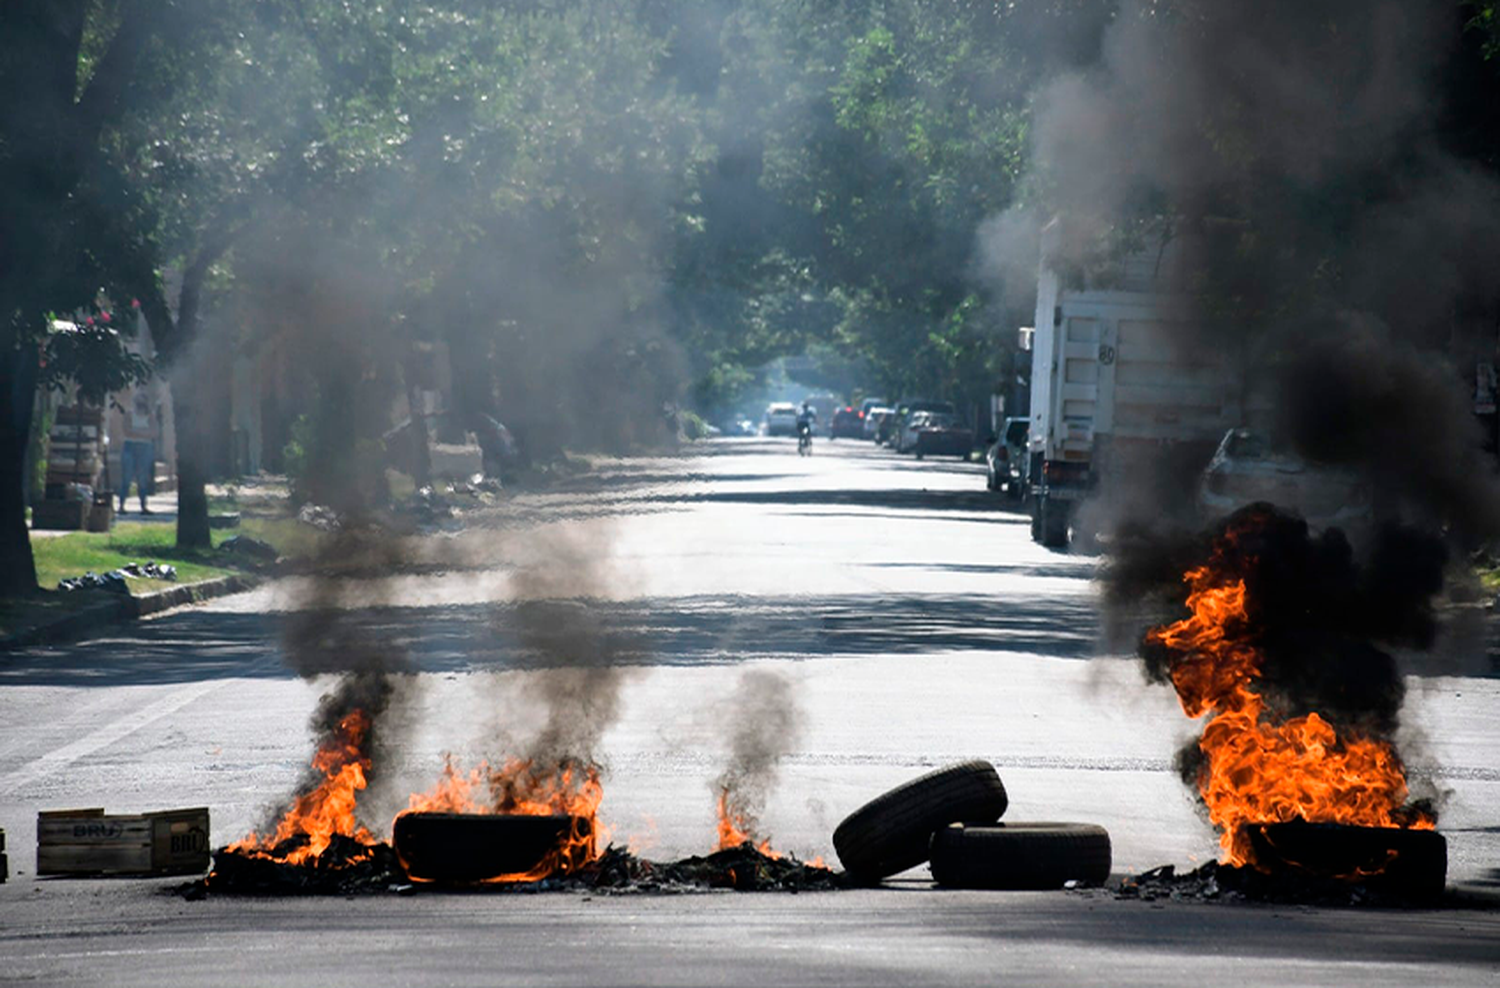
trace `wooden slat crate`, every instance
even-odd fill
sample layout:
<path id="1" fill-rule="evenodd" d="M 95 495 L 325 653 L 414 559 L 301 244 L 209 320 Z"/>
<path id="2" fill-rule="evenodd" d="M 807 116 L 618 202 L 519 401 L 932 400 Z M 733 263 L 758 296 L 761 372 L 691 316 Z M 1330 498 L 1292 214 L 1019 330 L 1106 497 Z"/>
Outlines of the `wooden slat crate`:
<path id="1" fill-rule="evenodd" d="M 85 528 L 93 506 L 87 501 L 43 500 L 33 503 L 32 525 L 33 529 L 59 530 L 76 530 Z"/>
<path id="2" fill-rule="evenodd" d="M 101 808 L 39 812 L 37 828 L 37 874 L 185 874 L 205 872 L 210 865 L 208 808 L 170 810 L 131 815 L 105 814 Z"/>

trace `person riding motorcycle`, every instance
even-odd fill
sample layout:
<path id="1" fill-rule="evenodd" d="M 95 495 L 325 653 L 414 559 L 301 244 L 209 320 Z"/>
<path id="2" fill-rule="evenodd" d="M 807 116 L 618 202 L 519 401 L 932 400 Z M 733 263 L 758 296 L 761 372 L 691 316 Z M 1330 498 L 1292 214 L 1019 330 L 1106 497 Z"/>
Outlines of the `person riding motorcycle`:
<path id="1" fill-rule="evenodd" d="M 810 448 L 813 429 L 817 419 L 816 410 L 811 406 L 810 402 L 804 401 L 798 413 L 796 426 L 799 439 L 799 451 L 803 448 Z"/>
<path id="2" fill-rule="evenodd" d="M 798 413 L 797 420 L 797 427 L 800 434 L 805 428 L 809 433 L 812 431 L 817 419 L 817 414 L 815 409 L 811 406 L 810 402 L 804 401 Z"/>

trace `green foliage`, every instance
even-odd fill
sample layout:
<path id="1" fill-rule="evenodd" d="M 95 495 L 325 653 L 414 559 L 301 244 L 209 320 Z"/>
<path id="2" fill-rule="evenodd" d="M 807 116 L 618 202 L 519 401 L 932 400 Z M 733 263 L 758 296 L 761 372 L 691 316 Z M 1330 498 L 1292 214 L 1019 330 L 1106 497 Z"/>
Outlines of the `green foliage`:
<path id="1" fill-rule="evenodd" d="M 307 499 L 306 491 L 310 480 L 311 452 L 314 443 L 312 422 L 307 415 L 299 415 L 291 425 L 291 437 L 282 449 L 283 462 L 294 502 L 299 504 Z"/>
<path id="2" fill-rule="evenodd" d="M 680 410 L 677 414 L 679 428 L 683 438 L 690 441 L 696 441 L 708 437 L 708 425 L 701 416 L 689 410 Z"/>

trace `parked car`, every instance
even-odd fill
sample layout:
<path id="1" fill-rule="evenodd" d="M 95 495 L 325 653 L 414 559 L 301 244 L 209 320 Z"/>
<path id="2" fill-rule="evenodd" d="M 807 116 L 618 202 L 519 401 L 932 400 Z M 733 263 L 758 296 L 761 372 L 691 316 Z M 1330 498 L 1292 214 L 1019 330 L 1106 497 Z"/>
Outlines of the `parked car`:
<path id="1" fill-rule="evenodd" d="M 774 402 L 768 405 L 764 416 L 763 431 L 766 436 L 795 436 L 798 415 L 797 406 L 790 402 Z"/>
<path id="2" fill-rule="evenodd" d="M 1197 496 L 1198 509 L 1207 518 L 1217 518 L 1258 500 L 1296 511 L 1314 528 L 1340 527 L 1356 538 L 1373 524 L 1374 515 L 1372 491 L 1355 473 L 1337 467 L 1309 462 L 1287 450 L 1276 447 L 1265 435 L 1243 428 L 1229 429 L 1202 475 Z"/>
<path id="3" fill-rule="evenodd" d="M 925 419 L 915 429 L 914 452 L 917 459 L 922 459 L 926 456 L 949 455 L 967 459 L 974 447 L 974 436 L 972 431 L 962 425 L 956 416 L 938 412 L 917 413 Z"/>
<path id="4" fill-rule="evenodd" d="M 861 404 L 860 411 L 864 413 L 864 417 L 866 420 L 873 409 L 883 407 L 888 407 L 883 398 L 865 398 Z"/>
<path id="5" fill-rule="evenodd" d="M 936 412 L 956 417 L 956 410 L 952 402 L 918 399 L 898 406 L 897 411 L 898 423 L 892 445 L 900 453 L 910 452 L 914 450 L 916 436 L 912 421 L 919 412 Z"/>
<path id="6" fill-rule="evenodd" d="M 886 408 L 873 411 L 867 420 L 867 431 L 874 442 L 878 445 L 890 445 L 897 421 L 897 414 L 895 408 Z"/>
<path id="7" fill-rule="evenodd" d="M 864 431 L 864 411 L 850 406 L 845 406 L 835 411 L 830 425 L 830 438 L 862 438 Z"/>
<path id="8" fill-rule="evenodd" d="M 1024 493 L 1027 468 L 1027 449 L 1029 430 L 1029 419 L 1022 417 L 1006 418 L 1001 433 L 986 451 L 987 475 L 987 488 L 992 491 L 1004 490 L 1013 498 L 1021 498 Z"/>
<path id="9" fill-rule="evenodd" d="M 880 427 L 883 421 L 893 415 L 893 410 L 885 406 L 872 406 L 867 409 L 862 423 L 863 429 L 862 435 L 864 439 L 878 441 Z"/>

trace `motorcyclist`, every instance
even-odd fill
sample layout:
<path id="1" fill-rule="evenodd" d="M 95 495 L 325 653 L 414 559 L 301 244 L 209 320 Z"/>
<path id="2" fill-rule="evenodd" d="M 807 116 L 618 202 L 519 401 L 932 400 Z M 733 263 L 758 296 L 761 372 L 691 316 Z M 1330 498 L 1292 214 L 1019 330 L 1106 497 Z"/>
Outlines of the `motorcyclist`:
<path id="1" fill-rule="evenodd" d="M 805 434 L 811 437 L 817 418 L 816 410 L 811 405 L 809 401 L 804 401 L 798 413 L 797 420 L 797 429 L 799 436 Z"/>

